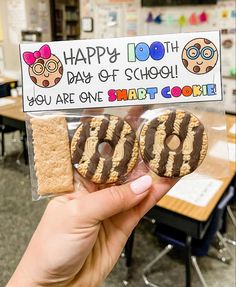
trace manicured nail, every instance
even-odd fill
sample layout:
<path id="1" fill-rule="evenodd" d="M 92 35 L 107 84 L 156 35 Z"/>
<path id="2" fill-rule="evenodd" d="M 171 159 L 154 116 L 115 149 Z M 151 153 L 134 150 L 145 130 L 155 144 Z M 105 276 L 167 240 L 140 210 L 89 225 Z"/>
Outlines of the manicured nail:
<path id="1" fill-rule="evenodd" d="M 140 194 L 144 192 L 149 188 L 150 188 L 152 184 L 152 180 L 151 176 L 147 175 L 146 175 L 144 176 L 143 176 L 137 179 L 130 184 L 130 187 L 132 191 L 136 194 Z"/>

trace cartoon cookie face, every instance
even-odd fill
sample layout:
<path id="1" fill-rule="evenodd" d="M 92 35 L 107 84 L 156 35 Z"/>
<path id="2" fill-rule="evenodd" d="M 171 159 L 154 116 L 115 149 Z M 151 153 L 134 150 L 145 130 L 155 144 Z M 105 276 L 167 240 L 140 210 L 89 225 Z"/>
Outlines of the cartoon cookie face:
<path id="1" fill-rule="evenodd" d="M 61 61 L 54 55 L 50 55 L 52 56 L 48 59 L 46 59 L 38 58 L 35 63 L 31 66 L 29 66 L 29 74 L 32 81 L 37 85 L 41 87 L 52 87 L 56 85 L 61 79 L 63 73 L 63 69 Z"/>
<path id="2" fill-rule="evenodd" d="M 61 80 L 63 73 L 63 67 L 61 62 L 57 56 L 51 53 L 50 47 L 47 45 L 45 45 L 41 47 L 39 51 L 35 51 L 34 53 L 29 52 L 25 52 L 23 55 L 24 60 L 29 66 L 29 70 L 28 68 L 29 75 L 34 84 L 35 84 L 40 87 L 47 88 L 53 87 L 54 86 Z"/>
<path id="3" fill-rule="evenodd" d="M 209 40 L 204 38 L 196 38 L 187 43 L 184 48 L 182 52 L 182 62 L 186 69 L 192 73 L 197 74 L 204 74 L 209 72 L 213 69 L 217 62 L 218 58 L 218 52 L 215 45 Z"/>

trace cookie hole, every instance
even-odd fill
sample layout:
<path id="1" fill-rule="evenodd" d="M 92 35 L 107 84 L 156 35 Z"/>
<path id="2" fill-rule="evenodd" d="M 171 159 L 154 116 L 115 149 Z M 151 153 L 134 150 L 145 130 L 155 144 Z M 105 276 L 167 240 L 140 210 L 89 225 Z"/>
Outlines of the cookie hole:
<path id="1" fill-rule="evenodd" d="M 166 141 L 166 144 L 170 150 L 175 151 L 179 148 L 180 148 L 181 144 L 181 142 L 178 136 L 174 134 L 172 135 L 171 135 L 167 137 L 165 143 Z"/>
<path id="2" fill-rule="evenodd" d="M 107 158 L 111 158 L 113 154 L 113 148 L 109 142 L 101 142 L 98 146 L 98 151 L 102 157 Z"/>
<path id="3" fill-rule="evenodd" d="M 93 131 L 97 128 L 93 127 L 92 126 L 91 131 Z"/>

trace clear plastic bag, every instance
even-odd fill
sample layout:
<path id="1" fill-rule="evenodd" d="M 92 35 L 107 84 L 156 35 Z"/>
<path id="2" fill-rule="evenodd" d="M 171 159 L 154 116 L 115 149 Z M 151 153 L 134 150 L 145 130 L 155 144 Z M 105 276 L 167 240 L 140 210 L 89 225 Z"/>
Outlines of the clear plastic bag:
<path id="1" fill-rule="evenodd" d="M 208 103 L 189 104 L 157 105 L 96 109 L 75 110 L 59 112 L 35 112 L 27 114 L 27 127 L 30 165 L 33 199 L 36 200 L 42 197 L 56 195 L 72 191 L 73 175 L 79 176 L 82 181 L 95 184 L 98 189 L 114 184 L 116 185 L 124 183 L 138 176 L 149 173 L 155 178 L 159 176 L 170 177 L 180 177 L 185 176 L 191 179 L 196 177 L 201 178 L 207 177 L 222 178 L 227 176 L 229 166 L 226 136 L 226 127 L 222 102 Z M 174 123 L 178 125 L 179 131 L 186 129 L 187 118 L 199 120 L 199 124 L 203 127 L 206 134 L 204 152 L 202 160 L 193 157 L 194 149 L 201 150 L 198 146 L 204 140 L 198 136 L 198 144 L 194 139 L 195 132 L 187 134 L 183 140 L 175 127 L 165 126 L 167 120 L 171 113 L 175 115 Z M 161 120 L 161 116 L 163 121 L 154 127 L 156 134 L 156 140 L 149 144 L 149 155 L 145 156 L 145 142 L 142 138 L 142 132 L 146 135 L 144 129 L 157 119 Z M 57 155 L 61 153 L 60 149 L 63 149 L 62 154 L 67 155 L 65 160 L 69 162 L 71 169 L 62 167 L 55 171 L 56 166 L 54 160 L 63 160 Z M 220 153 L 224 155 L 225 160 L 219 160 L 210 154 L 218 141 L 222 142 Z M 193 168 L 185 170 L 184 165 L 183 150 L 189 154 Z M 45 145 L 43 154 L 37 150 L 37 135 Z M 49 181 L 44 186 L 42 192 L 42 178 L 39 174 L 40 167 L 44 168 L 43 181 L 48 181 L 44 178 L 49 176 Z M 182 161 L 178 168 L 174 171 L 178 154 Z M 148 158 L 154 149 L 162 149 L 159 153 L 155 152 L 152 159 Z M 83 144 L 79 144 L 79 156 L 75 146 L 82 137 Z M 64 133 L 55 129 L 61 121 Z M 63 140 L 63 145 L 54 147 L 53 144 L 60 141 L 61 136 Z M 155 157 L 159 159 L 157 165 L 161 166 L 162 172 L 155 167 Z M 61 182 L 58 178 L 69 184 L 61 187 Z M 68 137 L 67 145 L 64 139 L 66 133 Z M 161 134 L 163 138 L 162 142 L 158 148 Z M 87 128 L 87 132 L 81 135 L 81 131 Z M 182 174 L 179 173 L 182 165 Z M 165 130 L 169 127 L 168 134 Z M 41 144 L 39 150 L 43 150 Z M 164 152 L 168 155 L 163 157 Z M 160 131 L 157 133 L 158 126 Z M 34 129 L 40 134 L 35 133 Z M 58 154 L 53 155 L 54 151 Z"/>

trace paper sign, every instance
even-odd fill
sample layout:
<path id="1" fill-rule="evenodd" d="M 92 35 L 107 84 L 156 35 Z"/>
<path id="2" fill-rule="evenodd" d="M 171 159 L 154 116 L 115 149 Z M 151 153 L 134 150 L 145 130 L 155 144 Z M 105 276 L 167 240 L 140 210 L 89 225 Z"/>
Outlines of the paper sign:
<path id="1" fill-rule="evenodd" d="M 3 97 L 4 98 L 0 98 L 0 106 L 11 105 L 15 103 L 15 101 L 11 99 L 7 99 Z"/>
<path id="2" fill-rule="evenodd" d="M 232 162 L 236 162 L 236 144 L 232 143 L 228 143 L 229 158 L 230 161 Z"/>
<path id="3" fill-rule="evenodd" d="M 234 134 L 236 134 L 236 123 L 234 123 L 229 130 L 229 133 Z"/>
<path id="4" fill-rule="evenodd" d="M 21 31 L 25 29 L 26 29 L 27 25 L 26 10 L 26 5 L 25 1 L 19 0 L 10 0 L 6 1 L 6 5 L 7 3 L 5 14 L 6 12 L 7 18 L 7 27 L 8 31 L 6 33 L 8 38 L 12 44 L 17 45 L 21 40 Z"/>
<path id="5" fill-rule="evenodd" d="M 90 17 L 86 17 L 82 18 L 82 30 L 85 32 L 92 32 L 93 30 L 93 19 Z"/>
<path id="6" fill-rule="evenodd" d="M 168 193 L 168 195 L 185 201 L 198 206 L 203 206 L 201 207 L 207 206 L 209 202 L 213 197 L 222 185 L 223 183 L 222 181 L 211 178 L 207 179 L 191 180 L 184 179 L 181 179 Z"/>
<path id="7" fill-rule="evenodd" d="M 225 142 L 221 141 L 218 141 L 211 149 L 209 153 L 209 155 L 214 156 L 212 157 L 220 158 L 224 160 L 228 160 L 227 155 L 224 151 L 225 151 Z M 228 142 L 228 152 L 229 160 L 233 162 L 236 162 L 236 144 Z"/>
<path id="8" fill-rule="evenodd" d="M 202 33 L 190 33 L 120 38 L 70 41 L 60 42 L 21 44 L 20 48 L 23 80 L 24 111 L 55 110 L 65 109 L 109 107 L 137 105 L 160 104 L 164 103 L 169 104 L 184 102 L 215 101 L 222 100 L 220 66 L 220 45 L 219 32 L 206 32 Z"/>

